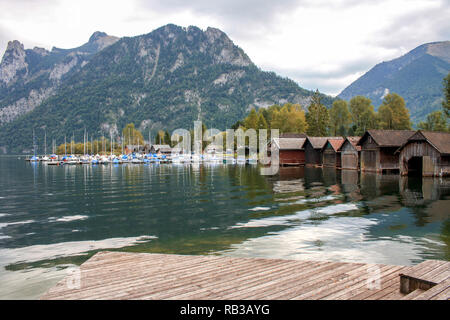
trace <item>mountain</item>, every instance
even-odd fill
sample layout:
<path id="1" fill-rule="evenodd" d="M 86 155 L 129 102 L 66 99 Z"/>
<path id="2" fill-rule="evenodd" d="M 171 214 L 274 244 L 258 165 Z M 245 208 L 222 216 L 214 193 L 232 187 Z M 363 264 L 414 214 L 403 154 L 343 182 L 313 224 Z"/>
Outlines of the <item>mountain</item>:
<path id="1" fill-rule="evenodd" d="M 307 106 L 313 93 L 300 87 L 293 81 L 259 69 L 242 50 L 231 41 L 226 34 L 216 28 L 208 28 L 204 31 L 196 27 L 183 28 L 175 25 L 166 25 L 147 34 L 134 37 L 124 37 L 102 48 L 93 46 L 91 41 L 77 49 L 65 50 L 53 49 L 52 53 L 65 55 L 62 61 L 76 55 L 77 63 L 66 73 L 60 72 L 59 83 L 49 95 L 27 112 L 0 127 L 0 148 L 5 152 L 22 152 L 31 150 L 32 129 L 35 128 L 38 143 L 42 146 L 44 128 L 49 139 L 57 139 L 58 144 L 64 142 L 64 136 L 74 136 L 77 141 L 82 141 L 84 128 L 95 138 L 112 134 L 117 136 L 126 123 L 133 122 L 146 136 L 160 129 L 192 128 L 194 120 L 200 119 L 209 127 L 225 129 L 244 117 L 252 107 L 265 107 L 277 103 L 293 102 Z M 23 87 L 29 83 L 20 79 L 28 73 L 22 62 L 21 67 L 14 67 L 28 55 L 21 50 L 18 55 L 9 55 L 9 48 L 4 56 L 5 70 L 17 70 L 12 78 L 12 72 L 2 72 L 9 81 L 3 86 L 10 92 L 1 96 L 7 100 L 17 90 L 15 84 L 8 85 L 14 78 Z M 46 73 L 41 82 L 34 81 L 46 88 L 46 83 L 52 83 L 51 71 Z M 329 106 L 333 102 L 331 97 L 322 95 L 322 101 Z M 98 32 L 93 38 L 106 36 Z"/>
<path id="2" fill-rule="evenodd" d="M 373 102 L 374 106 L 378 107 L 387 93 L 392 92 L 398 93 L 405 99 L 406 105 L 410 111 L 411 119 L 414 123 L 424 119 L 428 113 L 440 109 L 443 96 L 443 79 L 450 71 L 450 41 L 423 44 L 404 55 L 396 59 L 378 64 L 342 91 L 337 97 L 348 100 L 357 95 L 362 95 L 370 98 Z"/>
<path id="3" fill-rule="evenodd" d="M 17 41 L 10 41 L 0 64 L 0 126 L 13 120 L 22 115 L 31 111 L 43 101 L 50 96 L 56 93 L 56 90 L 61 83 L 84 66 L 94 54 L 118 40 L 118 38 L 99 32 L 95 32 L 86 44 L 74 49 L 64 49 L 54 48 L 50 51 L 37 47 L 25 50 L 24 45 Z"/>

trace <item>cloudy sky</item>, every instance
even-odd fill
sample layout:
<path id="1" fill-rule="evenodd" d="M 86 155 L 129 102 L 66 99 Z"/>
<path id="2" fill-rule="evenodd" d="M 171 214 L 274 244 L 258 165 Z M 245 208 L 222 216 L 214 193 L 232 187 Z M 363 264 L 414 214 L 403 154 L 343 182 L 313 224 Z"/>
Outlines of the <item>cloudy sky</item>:
<path id="1" fill-rule="evenodd" d="M 309 89 L 318 89 L 322 92 L 335 95 L 379 62 L 391 60 L 424 43 L 450 39 L 450 0 L 286 0 L 167 0 L 163 1 L 149 0 L 76 0 L 0 0 L 0 49 L 3 54 L 9 40 L 19 40 L 28 48 L 38 46 L 50 49 L 54 46 L 62 48 L 72 48 L 85 43 L 94 31 L 103 31 L 114 36 L 133 36 L 147 33 L 165 24 L 172 23 L 182 26 L 195 25 L 203 29 L 209 26 L 216 27 L 227 33 L 230 38 L 248 54 L 252 61 L 264 70 L 272 71 L 297 81 L 300 86 Z"/>

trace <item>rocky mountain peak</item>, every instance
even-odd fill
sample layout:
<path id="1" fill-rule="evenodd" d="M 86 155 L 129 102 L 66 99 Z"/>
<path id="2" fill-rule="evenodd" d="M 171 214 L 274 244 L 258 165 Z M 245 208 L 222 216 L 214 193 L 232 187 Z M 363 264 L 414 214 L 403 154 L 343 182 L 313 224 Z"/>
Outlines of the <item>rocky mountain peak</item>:
<path id="1" fill-rule="evenodd" d="M 0 82 L 3 82 L 7 84 L 14 78 L 19 70 L 26 69 L 27 65 L 25 61 L 26 53 L 23 44 L 16 40 L 8 42 L 7 48 L 1 62 L 0 67 Z"/>
<path id="2" fill-rule="evenodd" d="M 229 43 L 233 43 L 232 42 L 225 33 L 220 30 L 216 28 L 210 27 L 208 27 L 205 32 L 206 37 L 207 35 L 208 40 L 210 43 L 214 43 L 216 40 L 220 39 Z"/>
<path id="3" fill-rule="evenodd" d="M 91 36 L 88 41 L 87 45 L 92 45 L 96 47 L 96 51 L 99 51 L 108 46 L 114 43 L 119 40 L 119 38 L 114 36 L 110 36 L 104 32 L 96 31 Z"/>
<path id="4" fill-rule="evenodd" d="M 32 50 L 36 53 L 42 56 L 47 56 L 50 52 L 44 48 L 38 47 L 34 47 Z"/>
<path id="5" fill-rule="evenodd" d="M 12 40 L 14 41 L 9 41 L 7 47 L 6 52 L 11 51 L 20 52 L 20 51 L 24 52 L 24 45 L 20 42 L 17 40 Z"/>
<path id="6" fill-rule="evenodd" d="M 95 42 L 95 41 L 108 36 L 105 32 L 103 32 L 97 31 L 93 33 L 89 39 L 89 42 Z"/>

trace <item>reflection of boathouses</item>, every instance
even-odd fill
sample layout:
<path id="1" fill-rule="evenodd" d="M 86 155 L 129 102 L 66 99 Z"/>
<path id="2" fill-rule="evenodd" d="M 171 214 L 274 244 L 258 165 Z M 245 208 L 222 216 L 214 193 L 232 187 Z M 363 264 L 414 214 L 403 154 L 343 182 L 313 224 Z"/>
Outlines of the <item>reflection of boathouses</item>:
<path id="1" fill-rule="evenodd" d="M 275 146 L 279 151 L 280 166 L 299 166 L 303 165 L 317 167 L 326 167 L 359 170 L 364 172 L 387 173 L 400 173 L 404 175 L 439 176 L 450 175 L 450 133 L 403 130 L 367 130 L 362 137 L 302 137 L 285 135 L 281 138 L 272 140 L 270 144 Z"/>

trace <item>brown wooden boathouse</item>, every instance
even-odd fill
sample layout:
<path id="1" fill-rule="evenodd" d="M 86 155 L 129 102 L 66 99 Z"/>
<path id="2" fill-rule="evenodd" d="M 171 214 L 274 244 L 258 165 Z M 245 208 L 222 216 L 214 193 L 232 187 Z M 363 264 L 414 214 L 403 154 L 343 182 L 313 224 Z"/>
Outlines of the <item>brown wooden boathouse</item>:
<path id="1" fill-rule="evenodd" d="M 305 162 L 307 166 L 322 166 L 323 162 L 322 150 L 325 145 L 329 139 L 343 139 L 340 137 L 307 137 L 304 145 L 305 153 Z"/>
<path id="2" fill-rule="evenodd" d="M 437 176 L 450 175 L 450 133 L 440 132 L 432 132 L 420 130 L 407 139 L 407 140 L 397 151 L 399 157 L 400 175 Z"/>
<path id="3" fill-rule="evenodd" d="M 323 148 L 322 149 L 322 162 L 324 167 L 333 167 L 340 168 L 341 166 L 341 155 L 340 148 L 345 140 L 341 136 L 341 138 L 332 139 L 328 139 Z"/>
<path id="4" fill-rule="evenodd" d="M 346 169 L 359 170 L 360 164 L 360 158 L 361 146 L 357 145 L 361 137 L 347 137 L 342 144 L 339 150 L 341 157 L 341 168 Z"/>
<path id="5" fill-rule="evenodd" d="M 409 130 L 367 130 L 359 141 L 357 145 L 361 146 L 361 159 L 360 161 L 361 171 L 372 171 L 381 173 L 385 171 L 399 171 L 399 154 L 395 152 L 416 132 Z"/>

